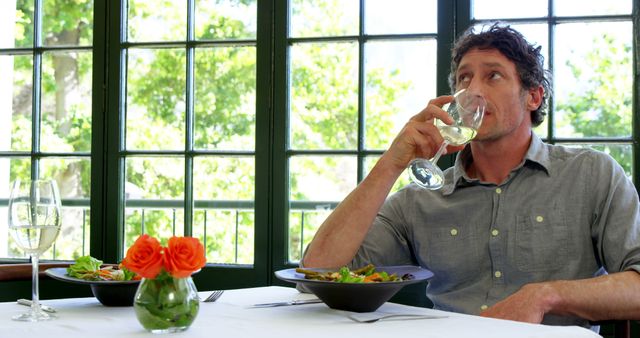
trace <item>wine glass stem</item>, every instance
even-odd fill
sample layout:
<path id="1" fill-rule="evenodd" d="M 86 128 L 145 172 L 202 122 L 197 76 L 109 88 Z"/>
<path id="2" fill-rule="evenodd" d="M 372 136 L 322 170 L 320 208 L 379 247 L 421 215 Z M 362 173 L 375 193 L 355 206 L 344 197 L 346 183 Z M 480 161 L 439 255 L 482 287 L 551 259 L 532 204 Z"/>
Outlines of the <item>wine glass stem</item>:
<path id="1" fill-rule="evenodd" d="M 40 311 L 39 296 L 39 270 L 38 266 L 39 260 L 39 254 L 31 254 L 32 268 L 32 303 L 31 307 L 33 311 Z"/>
<path id="2" fill-rule="evenodd" d="M 432 163 L 436 164 L 439 159 L 445 150 L 449 143 L 446 139 L 442 144 L 437 152 L 431 160 Z"/>

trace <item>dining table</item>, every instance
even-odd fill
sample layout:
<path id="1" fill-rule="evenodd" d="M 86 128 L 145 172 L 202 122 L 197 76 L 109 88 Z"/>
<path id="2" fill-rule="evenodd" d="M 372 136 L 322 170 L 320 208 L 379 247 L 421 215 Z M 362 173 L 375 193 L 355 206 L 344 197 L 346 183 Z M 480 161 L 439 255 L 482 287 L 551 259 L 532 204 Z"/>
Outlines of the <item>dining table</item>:
<path id="1" fill-rule="evenodd" d="M 428 317 L 392 317 L 369 323 L 356 322 L 350 318 L 361 314 L 333 309 L 322 303 L 269 307 L 253 307 L 258 303 L 281 302 L 316 298 L 313 294 L 302 293 L 294 288 L 278 286 L 261 287 L 227 290 L 214 302 L 201 302 L 197 318 L 185 332 L 166 334 L 172 337 L 184 336 L 192 338 L 233 337 L 238 338 L 251 337 L 304 338 L 349 337 L 426 337 L 525 338 L 559 338 L 602 337 L 593 331 L 579 326 L 552 326 L 495 319 L 386 302 L 374 314 L 429 315 Z M 14 322 L 11 317 L 27 309 L 15 302 L 0 302 L 0 338 L 23 338 L 57 337 L 72 338 L 119 337 L 150 337 L 159 335 L 146 332 L 138 321 L 133 307 L 104 307 L 95 297 L 42 300 L 43 304 L 53 307 L 56 311 L 57 319 L 40 322 Z M 212 291 L 200 291 L 199 296 L 204 300 Z"/>

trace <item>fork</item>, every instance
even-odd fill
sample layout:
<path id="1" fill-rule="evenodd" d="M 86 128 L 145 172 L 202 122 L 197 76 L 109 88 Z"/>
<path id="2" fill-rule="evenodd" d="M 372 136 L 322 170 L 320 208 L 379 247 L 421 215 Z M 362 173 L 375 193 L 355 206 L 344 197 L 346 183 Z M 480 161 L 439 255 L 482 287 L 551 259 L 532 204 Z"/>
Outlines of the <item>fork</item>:
<path id="1" fill-rule="evenodd" d="M 207 298 L 202 301 L 204 302 L 214 302 L 219 299 L 224 292 L 224 290 L 215 290 L 217 291 L 213 291 Z"/>
<path id="2" fill-rule="evenodd" d="M 447 318 L 447 316 L 438 316 L 422 314 L 400 313 L 385 314 L 365 313 L 360 313 L 347 316 L 354 321 L 362 323 L 373 323 L 383 319 L 390 318 L 395 318 L 393 317 L 408 319 L 436 319 Z"/>

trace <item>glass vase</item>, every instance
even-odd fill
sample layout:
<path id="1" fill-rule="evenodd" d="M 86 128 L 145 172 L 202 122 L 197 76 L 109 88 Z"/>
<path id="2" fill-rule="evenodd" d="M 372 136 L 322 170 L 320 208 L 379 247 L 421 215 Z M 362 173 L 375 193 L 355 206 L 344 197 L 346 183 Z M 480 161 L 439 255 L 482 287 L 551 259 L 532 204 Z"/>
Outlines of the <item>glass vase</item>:
<path id="1" fill-rule="evenodd" d="M 134 301 L 134 309 L 138 320 L 147 331 L 154 333 L 167 333 L 180 332 L 188 329 L 195 319 L 199 310 L 199 299 L 195 285 L 191 277 L 181 278 L 175 278 L 163 272 L 154 279 L 149 279 L 143 278 L 137 290 Z"/>

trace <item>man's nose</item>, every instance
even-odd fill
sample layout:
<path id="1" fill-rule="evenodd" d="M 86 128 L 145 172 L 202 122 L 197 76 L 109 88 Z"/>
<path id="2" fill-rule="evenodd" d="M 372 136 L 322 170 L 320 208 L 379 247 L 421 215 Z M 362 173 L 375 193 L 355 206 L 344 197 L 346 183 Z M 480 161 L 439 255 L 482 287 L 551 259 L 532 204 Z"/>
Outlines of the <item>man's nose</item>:
<path id="1" fill-rule="evenodd" d="M 474 96 L 483 97 L 484 99 L 484 87 L 481 81 L 476 77 L 474 77 L 466 88 L 467 95 Z"/>

